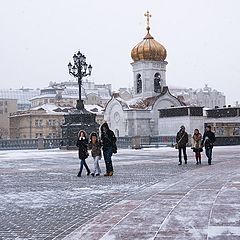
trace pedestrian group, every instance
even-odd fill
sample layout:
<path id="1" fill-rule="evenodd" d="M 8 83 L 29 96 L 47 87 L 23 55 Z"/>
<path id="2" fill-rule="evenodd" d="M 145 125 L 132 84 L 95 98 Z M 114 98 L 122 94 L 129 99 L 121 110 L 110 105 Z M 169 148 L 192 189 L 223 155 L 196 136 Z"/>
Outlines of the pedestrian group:
<path id="1" fill-rule="evenodd" d="M 196 163 L 197 165 L 201 164 L 201 153 L 203 150 L 203 148 L 205 148 L 205 152 L 208 160 L 208 164 L 211 165 L 212 163 L 212 151 L 215 140 L 216 140 L 215 135 L 211 130 L 211 126 L 207 124 L 203 137 L 199 130 L 200 129 L 195 129 L 192 138 L 192 149 L 195 154 Z M 185 164 L 187 164 L 187 160 L 188 160 L 187 156 L 186 149 L 188 142 L 188 134 L 185 130 L 185 126 L 181 126 L 179 131 L 177 134 L 176 139 L 176 143 L 175 147 L 178 149 L 179 155 L 179 165 L 182 165 L 182 152 Z"/>
<path id="2" fill-rule="evenodd" d="M 106 168 L 106 172 L 103 176 L 113 176 L 114 169 L 113 171 L 112 157 L 113 153 L 117 153 L 116 138 L 114 132 L 110 130 L 108 125 L 105 121 L 100 129 L 100 138 L 96 132 L 91 133 L 89 139 L 88 138 L 86 133 L 84 130 L 80 130 L 78 134 L 77 144 L 76 145 L 78 148 L 78 154 L 80 161 L 80 167 L 79 172 L 77 176 L 81 177 L 84 166 L 88 175 L 96 176 L 100 176 L 101 170 L 99 163 L 102 157 L 102 151 L 105 164 Z M 196 163 L 197 165 L 201 164 L 201 152 L 203 152 L 203 148 L 205 148 L 205 152 L 208 160 L 208 164 L 211 165 L 212 163 L 212 151 L 215 140 L 215 134 L 211 130 L 211 126 L 207 125 L 203 137 L 198 129 L 195 129 L 192 138 L 192 149 L 195 154 Z M 188 160 L 186 148 L 189 141 L 187 133 L 184 126 L 181 126 L 177 134 L 176 139 L 176 144 L 175 146 L 178 150 L 179 165 L 182 165 L 182 155 L 186 165 Z M 89 155 L 88 150 L 90 150 L 94 165 L 92 173 L 90 170 L 86 162 Z"/>
<path id="3" fill-rule="evenodd" d="M 106 167 L 106 172 L 103 176 L 113 176 L 112 154 L 117 152 L 117 148 L 116 143 L 117 140 L 113 131 L 109 129 L 108 123 L 103 123 L 100 129 L 100 139 L 96 132 L 91 133 L 88 140 L 87 135 L 84 130 L 80 130 L 78 134 L 77 144 L 76 145 L 78 148 L 78 153 L 80 161 L 80 168 L 79 172 L 77 176 L 81 177 L 84 166 L 88 175 L 96 176 L 100 176 L 101 172 L 99 161 L 102 157 L 102 151 Z M 90 170 L 86 162 L 89 155 L 88 150 L 90 150 L 94 165 L 92 173 Z"/>

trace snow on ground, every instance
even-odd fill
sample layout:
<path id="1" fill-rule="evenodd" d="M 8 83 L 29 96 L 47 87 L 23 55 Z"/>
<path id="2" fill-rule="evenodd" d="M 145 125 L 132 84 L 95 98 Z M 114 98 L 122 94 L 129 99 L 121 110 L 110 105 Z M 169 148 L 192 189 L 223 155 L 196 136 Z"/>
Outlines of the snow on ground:
<path id="1" fill-rule="evenodd" d="M 187 165 L 178 166 L 178 151 L 173 148 L 161 147 L 163 148 L 134 150 L 128 149 L 119 149 L 118 154 L 113 155 L 114 177 L 92 177 L 83 175 L 82 179 L 77 177 L 79 162 L 77 151 L 65 151 L 57 149 L 45 150 L 34 150 L 0 151 L 0 209 L 1 213 L 0 224 L 0 239 L 55 239 L 124 239 L 240 239 L 240 163 L 239 159 L 240 151 L 239 146 L 214 147 L 213 165 L 209 167 L 204 153 L 201 167 L 195 164 L 194 156 L 191 149 L 187 150 L 189 158 Z M 91 169 L 94 165 L 90 156 L 87 161 Z M 105 168 L 104 161 L 100 162 L 103 174 Z"/>

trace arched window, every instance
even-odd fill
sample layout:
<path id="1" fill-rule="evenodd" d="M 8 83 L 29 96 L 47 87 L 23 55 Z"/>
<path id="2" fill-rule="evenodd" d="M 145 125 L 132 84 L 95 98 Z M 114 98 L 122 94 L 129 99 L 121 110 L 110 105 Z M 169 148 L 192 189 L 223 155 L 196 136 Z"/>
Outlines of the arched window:
<path id="1" fill-rule="evenodd" d="M 137 81 L 136 92 L 137 94 L 142 92 L 142 85 L 141 74 L 137 74 Z"/>
<path id="2" fill-rule="evenodd" d="M 155 73 L 154 78 L 154 92 L 159 93 L 161 93 L 161 77 L 160 73 Z"/>
<path id="3" fill-rule="evenodd" d="M 119 130 L 117 129 L 116 128 L 115 133 L 116 137 L 119 137 Z"/>

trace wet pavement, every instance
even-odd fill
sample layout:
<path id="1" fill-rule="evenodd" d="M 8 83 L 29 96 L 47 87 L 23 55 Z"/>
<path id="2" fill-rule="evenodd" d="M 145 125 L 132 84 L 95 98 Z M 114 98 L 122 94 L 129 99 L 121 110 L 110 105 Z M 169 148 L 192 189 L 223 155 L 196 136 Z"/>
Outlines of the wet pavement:
<path id="1" fill-rule="evenodd" d="M 113 177 L 95 177 L 85 176 L 77 179 L 78 164 L 77 153 L 57 150 L 49 151 L 0 151 L 0 214 L 0 239 L 122 239 L 236 239 L 240 239 L 240 147 L 215 147 L 213 165 L 208 166 L 204 156 L 202 166 L 195 165 L 192 150 L 188 149 L 189 160 L 187 165 L 177 166 L 177 151 L 170 148 L 135 150 L 120 150 L 118 154 L 114 156 L 114 165 L 115 171 Z M 88 158 L 88 163 L 92 168 L 92 159 Z M 101 167 L 104 171 L 104 164 L 101 159 Z"/>

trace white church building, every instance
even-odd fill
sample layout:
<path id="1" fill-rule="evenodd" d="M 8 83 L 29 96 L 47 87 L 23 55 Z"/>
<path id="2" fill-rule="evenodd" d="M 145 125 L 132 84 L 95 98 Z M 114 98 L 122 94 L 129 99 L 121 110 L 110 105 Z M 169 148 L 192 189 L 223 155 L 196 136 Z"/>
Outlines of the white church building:
<path id="1" fill-rule="evenodd" d="M 132 99 L 126 101 L 120 97 L 117 93 L 113 95 L 111 99 L 106 106 L 104 116 L 105 121 L 109 123 L 110 128 L 115 132 L 116 136 L 122 137 L 127 136 L 131 137 L 134 136 L 156 136 L 160 135 L 159 130 L 159 109 L 163 109 L 173 107 L 184 106 L 185 104 L 171 94 L 169 91 L 166 80 L 166 67 L 168 63 L 166 60 L 167 54 L 165 47 L 154 39 L 150 34 L 149 19 L 151 15 L 147 12 L 145 15 L 147 18 L 147 33 L 143 40 L 134 47 L 131 52 L 133 73 L 133 77 L 134 95 Z"/>

